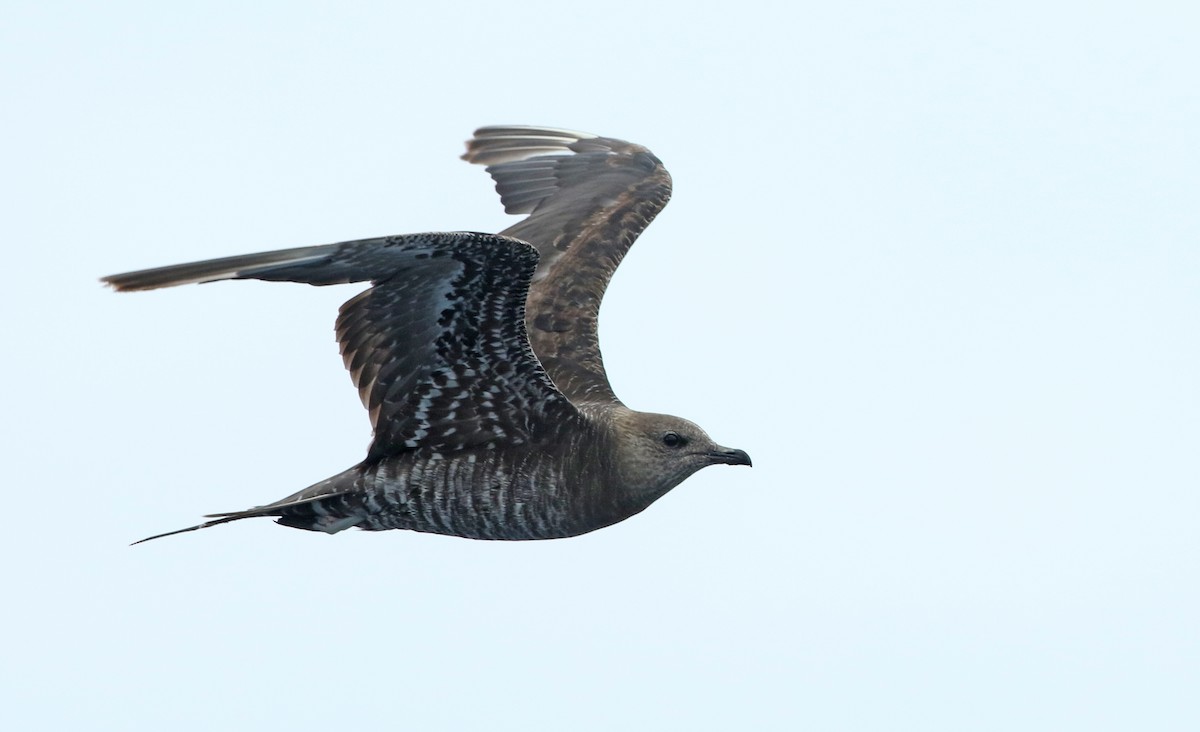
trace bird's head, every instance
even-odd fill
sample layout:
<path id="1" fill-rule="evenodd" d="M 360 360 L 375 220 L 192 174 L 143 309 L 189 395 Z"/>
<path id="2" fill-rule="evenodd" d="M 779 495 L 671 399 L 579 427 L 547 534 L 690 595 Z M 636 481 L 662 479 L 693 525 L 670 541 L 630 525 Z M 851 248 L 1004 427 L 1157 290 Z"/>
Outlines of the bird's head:
<path id="1" fill-rule="evenodd" d="M 720 446 L 697 425 L 685 419 L 669 415 L 621 410 L 616 414 L 618 429 L 618 467 L 624 487 L 632 496 L 648 505 L 700 469 L 712 465 L 751 465 L 751 459 L 745 451 Z"/>

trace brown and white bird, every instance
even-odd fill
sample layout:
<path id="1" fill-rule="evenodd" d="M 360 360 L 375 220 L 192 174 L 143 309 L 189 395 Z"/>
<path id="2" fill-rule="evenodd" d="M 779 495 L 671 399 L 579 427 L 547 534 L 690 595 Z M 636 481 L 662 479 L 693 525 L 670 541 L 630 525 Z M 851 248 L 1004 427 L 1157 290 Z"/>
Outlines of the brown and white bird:
<path id="1" fill-rule="evenodd" d="M 698 470 L 713 464 L 751 465 L 746 452 L 720 446 L 694 423 L 678 417 L 633 411 L 619 402 L 608 382 L 597 341 L 597 315 L 607 284 L 631 244 L 670 199 L 672 178 L 647 148 L 620 140 L 552 128 L 501 126 L 477 129 L 462 158 L 486 165 L 507 212 L 529 216 L 498 235 L 464 232 L 411 234 L 230 257 L 109 276 L 102 280 L 122 292 L 238 278 L 326 285 L 369 281 L 373 285 L 341 306 L 335 327 L 342 354 L 371 419 L 375 434 L 365 459 L 354 467 L 278 501 L 243 511 L 209 515 L 209 522 L 141 540 L 145 541 L 250 517 L 274 517 L 285 526 L 334 533 L 353 526 L 368 530 L 403 529 L 493 540 L 524 540 L 569 537 L 602 528 L 637 514 Z"/>

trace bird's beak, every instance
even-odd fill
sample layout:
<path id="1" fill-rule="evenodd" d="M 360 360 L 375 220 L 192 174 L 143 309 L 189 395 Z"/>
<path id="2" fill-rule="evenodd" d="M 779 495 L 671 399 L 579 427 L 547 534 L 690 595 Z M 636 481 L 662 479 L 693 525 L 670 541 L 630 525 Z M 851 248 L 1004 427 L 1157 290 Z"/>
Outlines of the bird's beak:
<path id="1" fill-rule="evenodd" d="M 714 463 L 733 465 L 741 465 L 752 466 L 752 462 L 750 456 L 743 450 L 719 447 L 707 454 Z"/>

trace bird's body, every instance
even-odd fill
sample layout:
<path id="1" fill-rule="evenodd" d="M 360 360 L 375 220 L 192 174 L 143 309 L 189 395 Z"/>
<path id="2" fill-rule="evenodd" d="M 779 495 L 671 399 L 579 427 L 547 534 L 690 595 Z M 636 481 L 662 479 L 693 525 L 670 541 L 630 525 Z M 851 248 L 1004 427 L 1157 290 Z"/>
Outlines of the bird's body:
<path id="1" fill-rule="evenodd" d="M 406 235 L 232 257 L 110 276 L 104 280 L 121 291 L 227 279 L 255 279 L 324 285 L 368 281 L 374 285 L 342 306 L 336 325 L 343 356 L 373 421 L 374 439 L 364 462 L 284 499 L 244 511 L 222 514 L 187 531 L 249 517 L 270 516 L 287 526 L 332 533 L 356 526 L 366 530 L 405 529 L 481 539 L 541 539 L 573 536 L 607 526 L 638 513 L 696 471 L 710 464 L 750 464 L 745 452 L 719 447 L 697 426 L 681 418 L 633 411 L 621 404 L 608 385 L 596 338 L 596 317 L 606 284 L 629 246 L 670 197 L 670 179 L 660 162 L 643 148 L 623 141 L 545 128 L 501 127 L 480 129 L 468 146 L 467 160 L 487 163 L 508 212 L 532 214 L 500 236 L 463 232 Z"/>
<path id="2" fill-rule="evenodd" d="M 639 513 L 673 485 L 641 483 L 645 491 L 610 491 L 605 471 L 595 469 L 606 462 L 615 465 L 618 448 L 614 427 L 604 414 L 595 419 L 581 418 L 562 425 L 563 441 L 544 440 L 528 445 L 520 452 L 481 448 L 446 454 L 424 449 L 358 466 L 278 502 L 292 507 L 280 510 L 280 522 L 292 527 L 333 532 L 353 526 L 369 530 L 404 529 L 490 540 L 526 540 L 570 537 L 602 528 Z"/>

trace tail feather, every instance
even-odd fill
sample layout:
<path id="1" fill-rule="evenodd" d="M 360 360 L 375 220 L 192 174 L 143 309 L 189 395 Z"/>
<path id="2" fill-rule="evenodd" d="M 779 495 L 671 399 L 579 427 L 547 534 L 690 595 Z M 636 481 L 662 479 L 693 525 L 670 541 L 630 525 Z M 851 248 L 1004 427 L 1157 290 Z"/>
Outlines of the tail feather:
<path id="1" fill-rule="evenodd" d="M 249 518 L 262 515 L 248 511 L 241 514 L 233 514 L 214 520 L 206 521 L 196 525 L 151 536 L 131 543 L 131 546 L 166 537 L 198 530 L 234 521 L 245 518 Z"/>
<path id="2" fill-rule="evenodd" d="M 290 526 L 334 533 L 362 522 L 362 517 L 345 517 L 319 516 L 317 512 L 311 510 L 299 512 L 305 525 L 289 515 L 293 509 L 306 507 L 313 508 L 318 503 L 345 495 L 349 491 L 340 491 L 280 502 L 236 512 L 228 512 L 209 514 L 204 517 L 212 519 L 193 526 L 155 535 L 133 542 L 131 546 L 166 537 L 198 530 L 248 518 L 267 517 L 278 517 L 278 522 Z M 331 519 L 324 522 L 320 519 Z"/>

